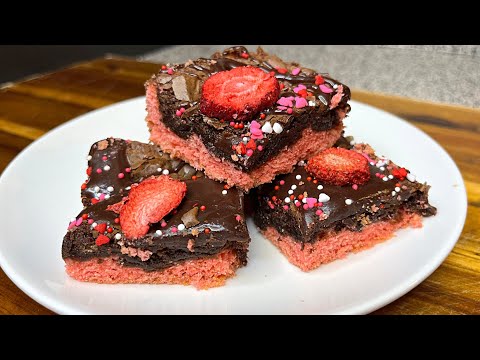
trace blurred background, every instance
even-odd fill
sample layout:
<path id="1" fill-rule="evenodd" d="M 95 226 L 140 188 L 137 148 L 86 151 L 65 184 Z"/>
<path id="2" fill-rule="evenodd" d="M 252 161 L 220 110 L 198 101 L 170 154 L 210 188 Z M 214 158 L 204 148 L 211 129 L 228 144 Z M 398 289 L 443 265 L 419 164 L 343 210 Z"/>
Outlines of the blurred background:
<path id="1" fill-rule="evenodd" d="M 265 49 L 289 61 L 297 61 L 306 66 L 322 72 L 327 72 L 334 77 L 352 87 L 371 91 L 403 96 L 423 100 L 474 107 L 480 107 L 480 45 L 292 45 L 264 45 Z M 39 45 L 32 46 L 0 45 L 0 85 L 58 69 L 74 63 L 104 56 L 108 54 L 131 57 L 156 62 L 181 62 L 201 56 L 205 57 L 230 45 L 182 45 L 178 46 L 152 45 Z M 247 45 L 248 50 L 255 50 L 258 45 Z"/>

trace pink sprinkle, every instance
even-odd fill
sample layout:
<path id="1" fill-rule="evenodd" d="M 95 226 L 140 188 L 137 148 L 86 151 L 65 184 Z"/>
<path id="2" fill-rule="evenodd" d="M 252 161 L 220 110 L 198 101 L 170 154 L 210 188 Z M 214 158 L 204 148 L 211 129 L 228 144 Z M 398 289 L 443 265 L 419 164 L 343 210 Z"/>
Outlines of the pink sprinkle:
<path id="1" fill-rule="evenodd" d="M 240 222 L 242 219 L 243 218 L 239 215 L 237 215 L 235 219 L 236 219 L 237 222 Z"/>
<path id="2" fill-rule="evenodd" d="M 319 207 L 323 207 L 323 203 L 321 202 L 319 202 L 318 205 Z"/>
<path id="3" fill-rule="evenodd" d="M 281 97 L 277 102 L 278 105 L 289 107 L 293 107 L 293 104 L 292 99 L 285 97 Z"/>
<path id="4" fill-rule="evenodd" d="M 173 70 L 172 68 L 169 68 L 167 71 L 168 74 L 171 75 L 172 75 L 174 71 Z"/>
<path id="5" fill-rule="evenodd" d="M 178 230 L 174 225 L 171 229 L 171 230 L 173 233 L 177 233 L 178 231 Z"/>
<path id="6" fill-rule="evenodd" d="M 161 227 L 163 228 L 167 226 L 167 223 L 164 221 L 161 222 Z"/>
<path id="7" fill-rule="evenodd" d="M 308 204 L 304 204 L 303 207 L 304 210 L 308 210 L 309 208 Z"/>
<path id="8" fill-rule="evenodd" d="M 125 172 L 130 173 L 131 172 L 131 168 L 125 168 Z"/>
<path id="9" fill-rule="evenodd" d="M 294 203 L 296 207 L 300 207 L 301 205 L 300 201 L 296 200 L 295 201 Z"/>
<path id="10" fill-rule="evenodd" d="M 230 126 L 233 127 L 234 127 L 235 123 L 232 121 L 231 123 L 230 121 Z"/>
<path id="11" fill-rule="evenodd" d="M 293 113 L 293 109 L 292 108 L 288 108 L 287 110 L 287 114 L 292 114 Z"/>
<path id="12" fill-rule="evenodd" d="M 287 205 L 285 205 L 283 206 L 284 210 L 288 210 L 289 208 L 289 206 Z"/>
<path id="13" fill-rule="evenodd" d="M 253 154 L 253 150 L 251 149 L 247 149 L 246 154 L 247 156 L 251 157 Z"/>
<path id="14" fill-rule="evenodd" d="M 302 90 L 306 90 L 306 86 L 302 84 L 299 84 L 298 86 L 294 88 L 294 92 L 297 93 Z"/>
<path id="15" fill-rule="evenodd" d="M 301 97 L 296 97 L 295 100 L 296 104 L 295 105 L 296 108 L 302 108 L 307 106 L 308 104 L 305 98 Z"/>
<path id="16" fill-rule="evenodd" d="M 274 209 L 274 206 L 271 201 L 268 201 L 268 204 L 271 209 Z"/>
<path id="17" fill-rule="evenodd" d="M 182 113 L 180 110 L 177 110 L 175 114 L 177 114 L 175 115 L 179 117 L 183 114 Z"/>
<path id="18" fill-rule="evenodd" d="M 376 177 L 380 177 L 381 175 L 381 174 L 377 172 L 375 175 Z"/>
<path id="19" fill-rule="evenodd" d="M 77 221 L 71 221 L 68 226 L 67 230 L 69 230 L 73 228 L 75 226 L 76 222 Z"/>
<path id="20" fill-rule="evenodd" d="M 277 109 L 283 111 L 287 110 L 287 107 L 285 106 L 277 106 Z"/>
<path id="21" fill-rule="evenodd" d="M 306 203 L 307 201 L 306 205 L 308 205 L 308 208 L 313 208 L 315 204 L 317 201 L 317 199 L 315 198 L 306 198 Z"/>
<path id="22" fill-rule="evenodd" d="M 104 161 L 105 161 L 109 158 L 107 156 L 103 156 L 102 159 Z"/>
<path id="23" fill-rule="evenodd" d="M 299 69 L 301 68 L 296 68 L 291 71 L 292 75 L 296 76 L 297 75 L 299 74 L 301 70 Z"/>
<path id="24" fill-rule="evenodd" d="M 183 114 L 186 110 L 183 106 L 181 109 L 180 107 L 180 112 Z"/>
<path id="25" fill-rule="evenodd" d="M 324 93 L 328 94 L 333 92 L 333 90 L 325 85 L 323 84 L 322 84 L 319 86 L 321 91 Z"/>
<path id="26" fill-rule="evenodd" d="M 89 225 L 93 224 L 94 220 L 92 219 L 88 219 L 87 222 Z"/>
<path id="27" fill-rule="evenodd" d="M 284 185 L 285 183 L 284 179 L 283 181 L 282 179 L 280 182 L 280 185 Z"/>
<path id="28" fill-rule="evenodd" d="M 352 187 L 355 191 L 356 190 L 358 189 L 358 185 L 357 184 L 353 184 Z"/>
<path id="29" fill-rule="evenodd" d="M 84 218 L 80 217 L 76 220 L 75 225 L 77 226 L 81 225 L 83 221 L 83 219 Z"/>
<path id="30" fill-rule="evenodd" d="M 119 173 L 118 176 L 119 179 L 123 179 L 125 175 L 123 174 L 125 173 Z"/>
<path id="31" fill-rule="evenodd" d="M 262 151 L 263 149 L 263 147 L 264 146 L 260 145 L 257 147 L 258 151 Z"/>
<path id="32" fill-rule="evenodd" d="M 375 161 L 370 158 L 367 154 L 363 153 L 360 154 L 365 157 L 371 164 L 372 162 L 375 163 Z"/>
<path id="33" fill-rule="evenodd" d="M 319 208 L 316 212 L 316 215 L 321 216 L 323 213 L 324 212 L 320 209 Z"/>
<path id="34" fill-rule="evenodd" d="M 249 131 L 251 131 L 251 134 L 253 134 L 257 136 L 261 135 L 262 134 L 262 130 L 261 129 L 253 128 Z"/>
<path id="35" fill-rule="evenodd" d="M 95 171 L 99 174 L 102 173 L 102 169 L 99 168 Z"/>
<path id="36" fill-rule="evenodd" d="M 105 198 L 105 194 L 101 193 L 103 194 L 100 194 L 99 199 L 100 200 L 104 200 Z"/>

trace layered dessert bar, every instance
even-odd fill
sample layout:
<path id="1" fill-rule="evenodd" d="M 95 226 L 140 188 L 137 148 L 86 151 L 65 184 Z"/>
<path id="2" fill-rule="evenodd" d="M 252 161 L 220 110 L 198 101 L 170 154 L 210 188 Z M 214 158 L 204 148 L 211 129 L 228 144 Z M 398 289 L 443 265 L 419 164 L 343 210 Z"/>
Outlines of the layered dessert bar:
<path id="1" fill-rule="evenodd" d="M 387 158 L 377 156 L 369 145 L 357 144 L 351 149 L 336 147 L 325 150 L 307 162 L 301 162 L 291 174 L 278 176 L 273 183 L 260 186 L 257 190 L 254 221 L 265 237 L 273 243 L 287 258 L 290 262 L 304 271 L 310 271 L 324 264 L 344 257 L 351 252 L 358 252 L 373 246 L 392 237 L 397 229 L 408 227 L 422 227 L 422 217 L 436 215 L 436 208 L 430 205 L 428 199 L 429 185 L 416 181 L 415 176 L 406 169 L 398 166 Z"/>
<path id="2" fill-rule="evenodd" d="M 348 103 L 350 96 L 349 88 L 325 74 L 321 74 L 292 62 L 286 62 L 273 55 L 268 54 L 260 48 L 255 52 L 249 52 L 243 47 L 235 47 L 212 55 L 210 59 L 202 58 L 187 61 L 183 64 L 166 65 L 146 83 L 147 109 L 147 122 L 151 134 L 150 139 L 172 156 L 183 159 L 199 170 L 203 170 L 207 176 L 247 191 L 261 184 L 271 182 L 276 175 L 290 172 L 298 161 L 315 155 L 322 150 L 331 147 L 340 137 L 343 127 L 342 120 L 350 110 Z"/>
<path id="3" fill-rule="evenodd" d="M 224 285 L 227 278 L 234 275 L 237 268 L 246 265 L 248 245 L 250 240 L 244 218 L 244 192 L 207 178 L 189 165 L 162 152 L 157 146 L 119 139 L 109 138 L 92 145 L 88 158 L 87 180 L 81 187 L 82 200 L 85 207 L 70 223 L 62 244 L 62 256 L 65 261 L 67 274 L 76 280 L 100 283 L 139 283 L 192 285 L 200 289 Z"/>

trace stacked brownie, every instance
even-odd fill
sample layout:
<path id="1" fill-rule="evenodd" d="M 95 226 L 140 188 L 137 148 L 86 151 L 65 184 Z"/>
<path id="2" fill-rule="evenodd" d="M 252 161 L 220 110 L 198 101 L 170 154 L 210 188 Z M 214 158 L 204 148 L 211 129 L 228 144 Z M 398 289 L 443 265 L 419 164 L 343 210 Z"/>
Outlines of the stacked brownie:
<path id="1" fill-rule="evenodd" d="M 413 174 L 386 158 L 379 156 L 367 144 L 356 144 L 343 137 L 343 120 L 349 112 L 350 89 L 327 75 L 278 58 L 263 51 L 249 52 L 243 47 L 234 47 L 206 58 L 190 60 L 183 64 L 166 65 L 146 83 L 147 103 L 147 120 L 152 145 L 109 138 L 93 145 L 89 154 L 88 179 L 82 186 L 82 200 L 85 208 L 71 223 L 63 244 L 63 254 L 69 275 L 79 280 L 109 283 L 152 283 L 191 284 L 201 289 L 221 285 L 241 266 L 246 265 L 249 240 L 243 205 L 244 195 L 252 199 L 255 225 L 293 264 L 306 271 L 392 237 L 396 228 L 421 226 L 422 217 L 435 214 L 436 209 L 428 203 L 428 185 L 417 182 Z"/>

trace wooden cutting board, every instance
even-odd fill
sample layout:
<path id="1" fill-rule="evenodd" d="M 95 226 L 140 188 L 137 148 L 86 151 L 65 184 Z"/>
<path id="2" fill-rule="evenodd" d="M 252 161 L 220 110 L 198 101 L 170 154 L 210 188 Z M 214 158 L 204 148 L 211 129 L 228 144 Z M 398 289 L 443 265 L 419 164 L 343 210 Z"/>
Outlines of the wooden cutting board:
<path id="1" fill-rule="evenodd" d="M 442 265 L 425 281 L 403 297 L 381 309 L 374 314 L 480 314 L 480 110 L 426 102 L 352 89 L 353 99 L 385 110 L 404 118 L 430 135 L 448 151 L 461 170 L 468 193 L 468 214 L 463 232 L 455 248 Z M 121 58 L 106 58 L 83 63 L 45 75 L 36 76 L 21 82 L 5 85 L 0 91 L 0 173 L 22 149 L 54 127 L 88 111 L 144 94 L 144 82 L 159 69 L 160 65 Z M 12 283 L 0 269 L 0 314 L 52 314 L 52 312 L 32 300 Z"/>

